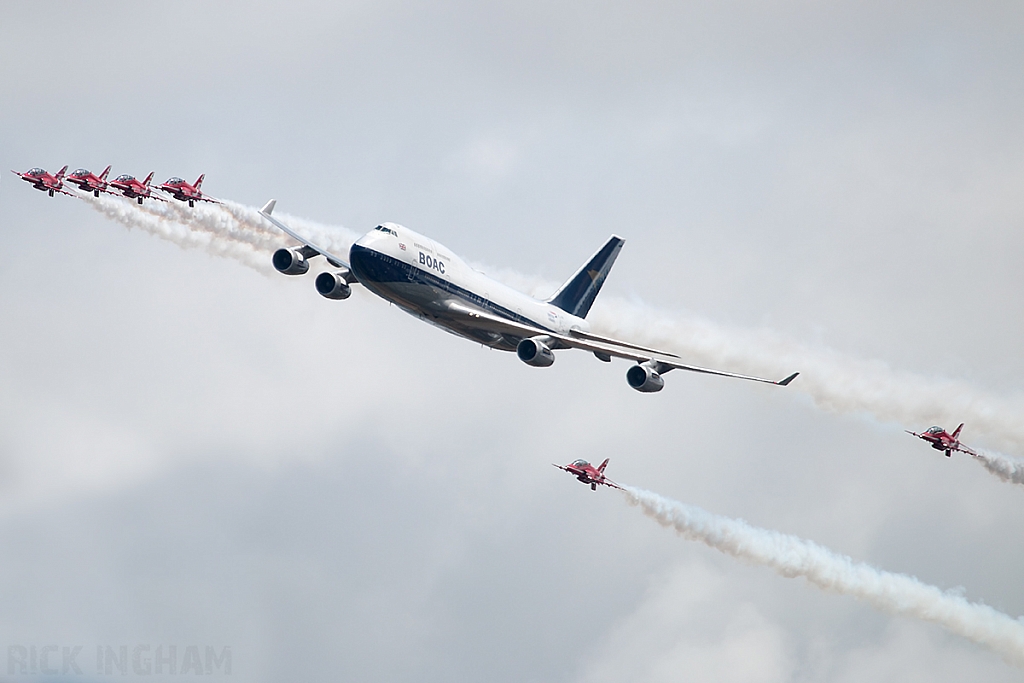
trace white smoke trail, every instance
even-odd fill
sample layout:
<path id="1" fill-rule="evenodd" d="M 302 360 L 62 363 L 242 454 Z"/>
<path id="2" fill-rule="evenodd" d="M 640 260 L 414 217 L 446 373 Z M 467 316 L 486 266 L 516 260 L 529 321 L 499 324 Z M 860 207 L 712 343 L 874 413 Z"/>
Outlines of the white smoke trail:
<path id="1" fill-rule="evenodd" d="M 1005 482 L 1024 485 L 1024 461 L 1009 457 L 1001 454 L 989 452 L 979 452 L 977 458 L 988 471 L 998 477 Z"/>
<path id="2" fill-rule="evenodd" d="M 78 196 L 102 214 L 130 228 L 138 228 L 186 248 L 201 249 L 215 255 L 230 258 L 264 273 L 272 272 L 270 256 L 278 248 L 291 244 L 292 240 L 262 218 L 257 209 L 232 202 L 215 205 L 197 204 L 194 208 L 175 201 L 150 201 L 142 205 L 117 198 L 79 194 Z M 341 256 L 346 255 L 356 235 L 343 228 L 331 227 L 285 214 L 280 214 L 282 220 L 317 243 Z"/>
<path id="3" fill-rule="evenodd" d="M 699 319 L 672 316 L 638 303 L 609 297 L 598 301 L 589 318 L 597 332 L 678 353 L 689 362 L 738 372 L 780 378 L 791 371 L 801 371 L 801 376 L 786 390 L 806 393 L 823 409 L 838 413 L 869 414 L 885 422 L 895 422 L 909 428 L 920 429 L 922 425 L 967 423 L 966 430 L 989 437 L 996 448 L 1024 454 L 1024 396 L 1000 397 L 976 389 L 963 383 L 893 370 L 881 362 L 854 358 L 826 348 L 814 348 L 774 333 L 731 329 Z"/>
<path id="4" fill-rule="evenodd" d="M 625 486 L 627 500 L 664 526 L 672 528 L 686 539 L 698 541 L 738 559 L 772 568 L 780 575 L 789 578 L 801 577 L 823 590 L 856 597 L 889 614 L 913 617 L 934 623 L 993 651 L 1015 666 L 1024 667 L 1024 623 L 983 604 L 968 602 L 963 596 L 923 583 L 911 576 L 883 571 L 863 563 L 854 563 L 849 557 L 837 554 L 822 546 L 794 536 L 755 527 L 744 521 L 715 515 L 697 507 L 670 500 L 648 491 Z"/>
<path id="5" fill-rule="evenodd" d="M 251 244 L 223 238 L 219 233 L 194 229 L 195 225 L 178 222 L 161 213 L 143 209 L 136 204 L 116 198 L 102 196 L 97 198 L 90 195 L 80 195 L 93 209 L 131 229 L 139 229 L 167 240 L 187 249 L 200 249 L 215 255 L 230 258 L 262 272 L 270 272 L 271 268 L 269 256 Z"/>

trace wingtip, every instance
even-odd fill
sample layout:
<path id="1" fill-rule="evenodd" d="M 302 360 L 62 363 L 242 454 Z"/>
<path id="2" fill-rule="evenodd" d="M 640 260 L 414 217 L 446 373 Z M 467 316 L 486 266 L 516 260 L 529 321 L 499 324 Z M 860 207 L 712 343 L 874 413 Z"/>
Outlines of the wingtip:
<path id="1" fill-rule="evenodd" d="M 796 372 L 776 383 L 780 386 L 787 386 L 801 373 Z"/>
<path id="2" fill-rule="evenodd" d="M 272 214 L 276 204 L 276 199 L 271 199 L 263 206 L 259 213 L 261 213 L 268 216 Z"/>

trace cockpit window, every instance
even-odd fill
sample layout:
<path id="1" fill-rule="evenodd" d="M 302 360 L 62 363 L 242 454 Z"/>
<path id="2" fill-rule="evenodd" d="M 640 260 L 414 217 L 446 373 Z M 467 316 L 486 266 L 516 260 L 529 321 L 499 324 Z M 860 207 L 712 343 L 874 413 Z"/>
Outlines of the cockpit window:
<path id="1" fill-rule="evenodd" d="M 375 230 L 384 232 L 392 235 L 397 237 L 397 232 L 392 229 L 382 225 L 378 225 Z"/>
<path id="2" fill-rule="evenodd" d="M 85 176 L 89 174 L 89 171 L 81 168 L 76 170 L 72 173 L 72 176 L 77 177 L 81 177 Z"/>
<path id="3" fill-rule="evenodd" d="M 581 459 L 579 459 L 575 461 L 574 460 L 573 465 L 577 467 L 585 467 L 589 465 L 589 462 Z"/>
<path id="4" fill-rule="evenodd" d="M 938 426 L 934 426 L 926 430 L 930 433 L 939 433 L 943 431 L 944 430 L 940 427 Z"/>
<path id="5" fill-rule="evenodd" d="M 119 176 L 115 179 L 116 181 L 125 182 L 132 180 L 135 180 L 133 176 L 126 174 L 124 174 Z"/>
<path id="6" fill-rule="evenodd" d="M 27 175 L 42 175 L 46 172 L 41 168 L 31 168 L 27 173 Z"/>
<path id="7" fill-rule="evenodd" d="M 176 177 L 171 177 L 167 182 L 167 184 L 180 184 L 184 182 L 182 178 Z"/>

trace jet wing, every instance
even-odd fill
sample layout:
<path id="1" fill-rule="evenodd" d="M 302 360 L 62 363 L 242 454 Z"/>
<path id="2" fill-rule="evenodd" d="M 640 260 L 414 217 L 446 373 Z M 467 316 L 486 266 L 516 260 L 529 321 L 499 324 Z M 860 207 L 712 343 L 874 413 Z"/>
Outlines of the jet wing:
<path id="1" fill-rule="evenodd" d="M 259 213 L 266 219 L 286 234 L 319 254 L 324 256 L 331 265 L 338 268 L 345 268 L 352 271 L 347 261 L 294 232 L 283 223 L 272 217 L 272 212 L 276 204 L 276 200 L 272 199 L 266 203 Z"/>
<path id="2" fill-rule="evenodd" d="M 652 361 L 658 365 L 658 372 L 662 373 L 672 369 L 679 369 L 708 374 L 749 380 L 783 386 L 787 385 L 800 373 L 795 373 L 778 381 L 685 364 L 678 361 L 679 356 L 606 337 L 580 332 L 571 332 L 569 336 L 503 318 L 482 310 L 473 308 L 457 301 L 448 301 L 446 307 L 449 313 L 463 317 L 481 329 L 520 338 L 542 336 L 550 338 L 556 348 L 575 348 L 592 352 L 596 355 L 622 358 L 641 363 Z"/>
<path id="3" fill-rule="evenodd" d="M 951 450 L 962 452 L 968 454 L 975 457 L 980 457 L 978 453 L 967 447 L 961 444 L 959 444 Z"/>

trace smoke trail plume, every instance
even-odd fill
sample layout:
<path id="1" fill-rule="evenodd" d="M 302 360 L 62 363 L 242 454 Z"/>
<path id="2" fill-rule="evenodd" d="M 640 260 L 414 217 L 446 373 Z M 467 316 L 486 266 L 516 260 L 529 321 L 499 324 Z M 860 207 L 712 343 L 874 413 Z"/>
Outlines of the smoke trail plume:
<path id="1" fill-rule="evenodd" d="M 854 358 L 826 348 L 814 348 L 773 333 L 731 329 L 698 319 L 672 316 L 637 303 L 610 297 L 598 300 L 589 318 L 596 332 L 675 352 L 695 364 L 762 376 L 781 377 L 791 371 L 801 371 L 801 376 L 786 390 L 807 393 L 819 407 L 832 412 L 848 414 L 866 413 L 886 422 L 893 422 L 916 429 L 929 424 L 956 424 L 963 421 L 972 432 L 987 435 L 996 448 L 1024 455 L 1024 396 L 1009 398 L 992 395 L 959 382 L 893 370 L 881 362 Z"/>
<path id="2" fill-rule="evenodd" d="M 1024 461 L 1013 458 L 1000 454 L 988 452 L 979 452 L 977 458 L 988 471 L 998 477 L 1005 482 L 1024 485 Z"/>
<path id="3" fill-rule="evenodd" d="M 923 583 L 911 576 L 883 571 L 835 553 L 824 547 L 798 537 L 755 527 L 743 521 L 715 515 L 697 507 L 670 500 L 648 491 L 625 486 L 627 500 L 664 526 L 672 528 L 686 539 L 698 541 L 738 559 L 772 568 L 780 575 L 789 578 L 802 577 L 822 590 L 856 597 L 889 614 L 913 617 L 934 623 L 993 651 L 1015 666 L 1024 667 L 1024 623 L 983 604 L 968 602 L 963 596 Z"/>
<path id="4" fill-rule="evenodd" d="M 272 272 L 270 256 L 277 248 L 291 244 L 292 240 L 262 218 L 257 209 L 231 202 L 215 205 L 197 204 L 194 208 L 172 201 L 165 202 L 151 201 L 143 205 L 105 196 L 97 197 L 87 194 L 79 194 L 91 207 L 107 217 L 129 227 L 143 230 L 188 249 L 200 249 L 212 254 L 233 259 L 245 265 L 266 273 Z M 336 254 L 344 256 L 356 236 L 345 228 L 330 227 L 281 213 L 281 218 L 295 229 Z"/>
<path id="5" fill-rule="evenodd" d="M 124 225 L 130 229 L 139 229 L 167 240 L 187 249 L 199 249 L 215 255 L 230 258 L 262 272 L 271 271 L 269 256 L 253 244 L 224 238 L 223 234 L 213 231 L 197 230 L 195 223 L 185 223 L 174 220 L 166 211 L 153 210 L 152 206 L 144 208 L 120 199 L 103 196 L 80 195 L 91 207 L 108 218 Z"/>

